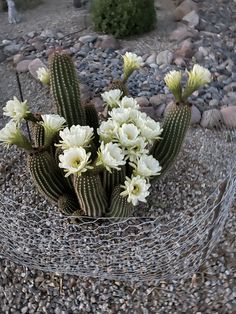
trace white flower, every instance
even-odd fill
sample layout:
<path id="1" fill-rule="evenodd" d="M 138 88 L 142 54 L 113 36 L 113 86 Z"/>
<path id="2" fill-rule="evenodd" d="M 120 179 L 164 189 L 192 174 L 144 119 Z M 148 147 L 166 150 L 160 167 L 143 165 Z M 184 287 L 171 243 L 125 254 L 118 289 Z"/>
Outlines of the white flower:
<path id="1" fill-rule="evenodd" d="M 113 89 L 115 90 L 112 90 L 102 93 L 101 96 L 103 100 L 109 107 L 113 108 L 118 107 L 118 104 L 122 95 L 122 91 L 118 89 Z"/>
<path id="2" fill-rule="evenodd" d="M 190 72 L 188 72 L 188 76 L 189 76 L 184 93 L 183 98 L 186 99 L 195 91 L 204 85 L 211 82 L 211 74 L 209 70 L 197 64 L 195 64 Z"/>
<path id="3" fill-rule="evenodd" d="M 115 137 L 119 126 L 117 122 L 111 119 L 106 120 L 108 121 L 104 121 L 102 122 L 97 130 L 98 133 L 100 137 L 100 140 L 105 142 L 106 143 L 112 141 Z"/>
<path id="4" fill-rule="evenodd" d="M 68 127 L 61 131 L 60 132 L 59 134 L 62 140 L 60 140 L 60 144 L 55 145 L 60 147 L 61 145 L 62 149 L 67 149 L 73 147 L 84 147 L 88 146 L 92 138 L 93 134 L 93 130 L 92 128 L 88 126 L 72 125 L 69 129 Z"/>
<path id="5" fill-rule="evenodd" d="M 150 142 L 151 142 L 156 139 L 159 139 L 161 134 L 163 130 L 162 130 L 159 122 L 157 122 L 149 117 L 147 117 L 146 120 L 143 119 L 139 121 L 138 126 L 139 127 L 141 131 L 141 135 L 145 138 Z"/>
<path id="6" fill-rule="evenodd" d="M 124 123 L 135 123 L 135 122 L 138 118 L 140 115 L 140 111 L 130 108 L 115 108 L 110 112 L 109 113 L 110 117 L 120 125 L 121 125 Z"/>
<path id="7" fill-rule="evenodd" d="M 111 143 L 104 144 L 104 142 L 102 142 L 100 147 L 100 151 L 98 153 L 98 163 L 97 161 L 96 165 L 101 165 L 105 166 L 106 169 L 111 172 L 111 168 L 115 169 L 120 170 L 119 166 L 121 166 L 125 164 L 126 162 L 124 159 L 124 155 L 122 150 L 117 143 Z"/>
<path id="8" fill-rule="evenodd" d="M 137 102 L 134 98 L 125 96 L 125 98 L 124 96 L 120 102 L 119 101 L 119 106 L 122 108 L 128 108 L 135 109 L 139 109 L 139 106 Z"/>
<path id="9" fill-rule="evenodd" d="M 7 101 L 6 105 L 3 109 L 4 112 L 3 115 L 11 117 L 12 119 L 18 123 L 19 122 L 25 118 L 29 112 L 27 101 L 21 102 L 14 96 L 12 100 Z"/>
<path id="10" fill-rule="evenodd" d="M 71 148 L 64 150 L 63 154 L 59 155 L 59 159 L 60 163 L 59 162 L 59 167 L 64 169 L 66 173 L 66 177 L 70 175 L 70 174 L 74 174 L 81 175 L 81 173 L 85 172 L 89 169 L 91 169 L 94 167 L 89 166 L 90 161 L 89 160 L 91 153 L 86 153 L 85 149 L 81 147 L 71 147 Z"/>
<path id="11" fill-rule="evenodd" d="M 130 123 L 131 124 L 124 124 L 118 129 L 117 136 L 118 140 L 123 147 L 130 147 L 135 146 L 137 142 L 139 137 L 140 131 L 134 124 Z"/>
<path id="12" fill-rule="evenodd" d="M 139 160 L 138 160 L 136 165 L 132 163 L 130 163 L 135 169 L 134 171 L 135 175 L 139 175 L 142 177 L 149 177 L 159 175 L 162 167 L 160 165 L 158 161 L 151 155 L 142 155 Z"/>
<path id="13" fill-rule="evenodd" d="M 139 176 L 135 176 L 130 179 L 131 178 L 126 177 L 125 186 L 120 186 L 125 189 L 124 191 L 119 194 L 122 196 L 128 196 L 128 202 L 132 202 L 132 203 L 134 206 L 138 204 L 139 201 L 144 202 L 146 202 L 146 198 L 149 194 L 149 192 L 148 190 L 150 186 L 151 185 L 147 183 L 145 179 L 144 179 Z"/>
<path id="14" fill-rule="evenodd" d="M 63 124 L 67 123 L 66 122 L 66 120 L 62 117 L 56 114 L 46 114 L 41 116 L 42 120 L 44 120 L 39 123 L 44 127 L 45 145 L 47 145 L 51 144 L 51 142 L 56 133 L 63 128 Z"/>
<path id="15" fill-rule="evenodd" d="M 49 85 L 50 81 L 50 74 L 49 70 L 45 67 L 40 67 L 36 72 L 38 78 L 43 84 L 48 85 Z"/>
<path id="16" fill-rule="evenodd" d="M 141 155 L 146 154 L 148 153 L 148 149 L 146 148 L 148 144 L 144 139 L 143 137 L 139 136 L 134 146 L 130 147 L 127 148 L 126 152 L 127 156 L 131 162 L 136 162 L 138 158 L 140 158 Z"/>
<path id="17" fill-rule="evenodd" d="M 172 92 L 175 97 L 177 101 L 180 101 L 182 97 L 182 87 L 181 85 L 182 75 L 181 71 L 177 71 L 173 70 L 174 71 L 171 71 L 165 75 L 164 80 L 167 86 L 171 92 Z"/>
<path id="18" fill-rule="evenodd" d="M 127 52 L 126 53 L 123 57 L 124 65 L 124 80 L 126 81 L 133 72 L 134 70 L 139 69 L 142 65 L 143 67 L 143 62 L 142 57 L 138 56 L 135 53 Z"/>
<path id="19" fill-rule="evenodd" d="M 0 130 L 0 141 L 7 146 L 13 145 L 17 145 L 19 147 L 26 149 L 30 149 L 32 148 L 29 142 L 26 137 L 22 134 L 16 123 L 12 120 L 8 122 L 4 128 Z"/>

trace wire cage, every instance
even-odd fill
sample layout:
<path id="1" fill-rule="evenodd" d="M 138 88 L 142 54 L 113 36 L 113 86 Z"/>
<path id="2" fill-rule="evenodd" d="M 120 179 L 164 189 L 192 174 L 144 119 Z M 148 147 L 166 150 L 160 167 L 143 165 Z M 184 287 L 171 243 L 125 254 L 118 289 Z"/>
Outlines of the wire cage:
<path id="1" fill-rule="evenodd" d="M 188 278 L 199 269 L 219 241 L 235 196 L 236 182 L 235 132 L 228 130 L 217 131 L 198 128 L 190 129 L 180 154 L 175 164 L 165 177 L 154 184 L 149 197 L 147 203 L 138 206 L 133 216 L 124 220 L 117 220 L 110 218 L 90 219 L 86 217 L 67 217 L 60 214 L 57 209 L 40 196 L 33 186 L 22 158 L 24 154 L 17 151 L 12 151 L 15 157 L 13 165 L 8 169 L 5 182 L 1 182 L 0 209 L 0 255 L 15 262 L 28 267 L 56 273 L 104 278 L 118 280 L 134 281 L 183 279 Z M 3 160 L 7 160 L 8 151 L 2 150 L 0 155 Z"/>

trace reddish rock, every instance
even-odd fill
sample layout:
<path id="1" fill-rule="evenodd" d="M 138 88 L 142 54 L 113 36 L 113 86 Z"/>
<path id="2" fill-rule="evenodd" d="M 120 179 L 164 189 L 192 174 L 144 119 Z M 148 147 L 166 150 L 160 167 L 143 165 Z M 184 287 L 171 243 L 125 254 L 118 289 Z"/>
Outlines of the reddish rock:
<path id="1" fill-rule="evenodd" d="M 191 38 L 196 38 L 198 35 L 198 31 L 194 29 L 187 27 L 187 25 L 181 24 L 178 28 L 171 33 L 169 38 L 173 41 L 178 41 L 180 42 L 184 40 L 184 39 Z"/>
<path id="2" fill-rule="evenodd" d="M 151 106 L 147 107 L 142 107 L 139 109 L 143 112 L 144 112 L 150 117 L 155 120 L 156 120 L 157 116 L 156 115 L 155 109 Z"/>
<path id="3" fill-rule="evenodd" d="M 192 58 L 192 57 L 194 54 L 193 48 L 193 44 L 191 40 L 189 39 L 184 40 L 181 44 L 180 48 L 178 48 L 175 52 L 175 58 L 181 57 L 184 58 Z"/>
<path id="4" fill-rule="evenodd" d="M 230 106 L 228 107 L 222 108 L 220 111 L 222 115 L 224 124 L 228 127 L 232 128 L 236 128 L 236 106 Z"/>
<path id="5" fill-rule="evenodd" d="M 24 56 L 21 54 L 17 54 L 13 56 L 13 62 L 14 64 L 18 64 L 19 62 L 23 60 Z"/>
<path id="6" fill-rule="evenodd" d="M 149 106 L 149 102 L 147 98 L 143 96 L 139 97 L 136 97 L 135 99 L 138 103 L 140 106 L 141 107 L 148 107 Z"/>
<path id="7" fill-rule="evenodd" d="M 104 50 L 109 49 L 111 49 L 116 50 L 120 48 L 120 44 L 119 42 L 114 36 L 110 35 L 105 35 L 101 37 L 102 41 L 101 41 L 99 49 L 100 48 Z"/>
<path id="8" fill-rule="evenodd" d="M 33 61 L 31 60 L 23 60 L 21 61 L 17 64 L 16 69 L 18 72 L 23 72 L 21 73 L 25 72 L 28 72 L 29 69 L 28 68 L 29 64 Z"/>
<path id="9" fill-rule="evenodd" d="M 184 16 L 194 10 L 197 11 L 197 4 L 191 0 L 185 0 L 176 8 L 174 13 L 175 19 L 176 21 L 180 21 Z"/>
<path id="10" fill-rule="evenodd" d="M 156 107 L 164 103 L 165 103 L 166 99 L 166 95 L 162 94 L 158 94 L 160 95 L 153 95 L 149 100 L 150 104 L 154 106 L 155 107 Z"/>
<path id="11" fill-rule="evenodd" d="M 90 103 L 94 105 L 98 112 L 102 112 L 104 109 L 104 104 L 103 100 L 99 97 L 93 97 L 95 98 L 91 99 Z"/>

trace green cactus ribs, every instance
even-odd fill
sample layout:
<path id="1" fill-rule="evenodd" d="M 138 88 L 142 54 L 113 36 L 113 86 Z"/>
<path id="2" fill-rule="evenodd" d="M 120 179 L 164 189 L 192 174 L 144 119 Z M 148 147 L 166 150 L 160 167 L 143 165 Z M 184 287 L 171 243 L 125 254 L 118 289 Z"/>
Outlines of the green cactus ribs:
<path id="1" fill-rule="evenodd" d="M 33 153 L 29 154 L 27 158 L 27 163 L 31 176 L 39 191 L 47 198 L 54 203 L 57 204 L 60 197 L 64 195 L 64 194 L 69 195 L 71 200 L 73 199 L 74 204 L 72 207 L 72 200 L 68 210 L 72 212 L 72 208 L 77 211 L 79 207 L 78 201 L 76 206 L 76 197 L 75 193 L 71 190 L 66 181 L 63 175 L 61 174 L 60 169 L 56 163 L 55 159 L 52 156 L 47 150 L 40 149 L 36 149 Z"/>
<path id="2" fill-rule="evenodd" d="M 120 186 L 116 186 L 113 191 L 111 198 L 111 202 L 109 210 L 106 214 L 107 217 L 119 218 L 123 218 L 131 216 L 133 208 L 132 204 L 130 203 L 128 203 L 127 198 L 120 195 L 120 194 L 122 190 Z"/>
<path id="3" fill-rule="evenodd" d="M 61 52 L 55 52 L 51 59 L 50 64 L 50 70 L 51 88 L 53 99 L 56 105 L 59 114 L 63 116 L 66 120 L 69 127 L 78 124 L 82 125 L 86 125 L 86 118 L 85 111 L 82 105 L 81 106 L 79 84 L 75 67 L 71 58 L 65 54 Z"/>
<path id="4" fill-rule="evenodd" d="M 106 211 L 108 207 L 107 198 L 106 194 L 102 186 L 100 178 L 98 174 L 94 174 L 89 172 L 87 172 L 79 176 L 75 176 L 74 183 L 75 190 L 79 201 L 80 207 L 85 213 L 87 216 L 94 217 L 101 217 Z"/>
<path id="5" fill-rule="evenodd" d="M 168 113 L 164 121 L 163 128 L 163 132 L 161 135 L 161 140 L 155 142 L 152 148 L 150 153 L 157 159 L 162 167 L 161 176 L 155 177 L 154 180 L 160 178 L 169 168 L 175 160 L 179 152 L 183 142 L 190 123 L 191 117 L 191 105 L 187 104 L 174 104 Z"/>

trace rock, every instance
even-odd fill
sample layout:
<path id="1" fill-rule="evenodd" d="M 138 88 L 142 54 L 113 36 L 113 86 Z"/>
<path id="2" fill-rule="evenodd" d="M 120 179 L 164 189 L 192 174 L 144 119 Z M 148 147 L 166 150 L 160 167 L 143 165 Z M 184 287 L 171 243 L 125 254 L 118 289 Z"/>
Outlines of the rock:
<path id="1" fill-rule="evenodd" d="M 139 97 L 136 97 L 135 99 L 138 103 L 140 106 L 141 107 L 145 107 L 149 106 L 149 102 L 147 98 L 143 96 Z"/>
<path id="2" fill-rule="evenodd" d="M 199 109 L 194 105 L 192 105 L 191 108 L 191 124 L 199 124 L 201 120 L 201 113 Z"/>
<path id="3" fill-rule="evenodd" d="M 100 48 L 104 50 L 109 49 L 116 50 L 120 48 L 120 44 L 119 42 L 114 36 L 110 35 L 106 35 L 101 37 L 102 41 L 101 41 L 99 49 Z"/>
<path id="4" fill-rule="evenodd" d="M 104 104 L 103 100 L 99 97 L 93 97 L 95 98 L 91 99 L 90 103 L 94 105 L 98 112 L 102 112 L 104 109 Z"/>
<path id="5" fill-rule="evenodd" d="M 163 50 L 165 51 L 162 51 L 157 55 L 156 60 L 156 64 L 159 65 L 166 64 L 164 65 L 168 64 L 172 64 L 171 63 L 173 59 L 173 53 L 168 50 Z"/>
<path id="6" fill-rule="evenodd" d="M 15 44 L 13 43 L 4 47 L 3 51 L 6 55 L 10 56 L 14 55 L 18 53 L 21 47 L 21 44 Z"/>
<path id="7" fill-rule="evenodd" d="M 153 108 L 157 107 L 162 104 L 166 101 L 166 95 L 162 94 L 158 94 L 160 95 L 153 95 L 149 100 L 150 104 L 153 106 L 155 107 Z"/>
<path id="8" fill-rule="evenodd" d="M 171 33 L 169 39 L 173 41 L 178 41 L 180 42 L 187 38 L 193 38 L 197 37 L 198 33 L 198 31 L 194 29 L 189 28 L 185 25 L 181 24 L 178 28 Z"/>
<path id="9" fill-rule="evenodd" d="M 38 80 L 38 78 L 37 73 L 36 73 L 39 68 L 42 67 L 47 68 L 45 64 L 38 58 L 37 58 L 33 60 L 29 63 L 28 67 L 29 71 L 34 78 Z"/>
<path id="10" fill-rule="evenodd" d="M 218 107 L 219 103 L 219 100 L 217 99 L 211 99 L 209 102 L 209 107 L 214 107 L 214 108 Z"/>
<path id="11" fill-rule="evenodd" d="M 223 120 L 222 114 L 220 110 L 216 109 L 211 109 L 203 112 L 200 124 L 203 128 L 207 128 L 211 129 L 220 126 Z"/>
<path id="12" fill-rule="evenodd" d="M 175 103 L 176 102 L 172 101 L 170 102 L 169 102 L 165 108 L 164 115 L 164 116 L 168 115 L 169 111 L 174 107 L 175 107 Z"/>
<path id="13" fill-rule="evenodd" d="M 79 37 L 79 41 L 83 43 L 83 44 L 90 43 L 94 43 L 96 41 L 97 37 L 96 35 L 86 35 Z"/>
<path id="14" fill-rule="evenodd" d="M 28 72 L 29 68 L 28 70 L 29 64 L 33 61 L 31 60 L 23 60 L 17 63 L 16 70 L 19 72 L 23 72 L 21 73 L 25 72 Z"/>
<path id="15" fill-rule="evenodd" d="M 236 128 L 236 106 L 230 106 L 228 107 L 222 108 L 220 111 L 222 115 L 224 124 L 228 127 L 232 128 Z"/>
<path id="16" fill-rule="evenodd" d="M 194 27 L 198 26 L 199 22 L 199 16 L 195 10 L 193 10 L 187 14 L 183 17 L 183 21 L 186 21 L 190 27 Z"/>
<path id="17" fill-rule="evenodd" d="M 41 38 L 54 38 L 55 37 L 55 33 L 53 31 L 49 29 L 46 29 L 42 31 L 40 35 Z"/>
<path id="18" fill-rule="evenodd" d="M 157 118 L 155 110 L 153 107 L 154 106 L 149 106 L 147 107 L 142 107 L 141 106 L 140 111 L 144 112 L 150 117 L 155 120 Z"/>
<path id="19" fill-rule="evenodd" d="M 89 101 L 90 101 L 92 95 L 90 89 L 88 85 L 84 84 L 80 84 L 80 86 L 81 100 L 84 104 L 85 103 Z"/>
<path id="20" fill-rule="evenodd" d="M 156 116 L 159 118 L 163 117 L 165 111 L 166 105 L 165 103 L 161 104 L 155 109 Z"/>
<path id="21" fill-rule="evenodd" d="M 184 58 L 192 58 L 192 57 L 194 54 L 193 48 L 193 44 L 191 40 L 189 39 L 185 39 L 187 40 L 184 40 L 181 44 L 180 48 L 175 51 L 175 58 L 181 57 Z"/>
<path id="22" fill-rule="evenodd" d="M 231 83 L 225 86 L 224 89 L 227 93 L 230 92 L 236 92 L 236 82 L 231 82 Z"/>
<path id="23" fill-rule="evenodd" d="M 81 0 L 73 0 L 73 5 L 75 8 L 79 8 L 83 5 L 82 4 Z"/>
<path id="24" fill-rule="evenodd" d="M 45 45 L 44 44 L 41 40 L 38 39 L 36 40 L 33 42 L 32 41 L 32 46 L 38 51 L 43 51 L 45 49 Z"/>
<path id="25" fill-rule="evenodd" d="M 185 66 L 185 62 L 183 58 L 181 57 L 176 57 L 174 60 L 174 64 L 176 64 L 178 66 Z"/>
<path id="26" fill-rule="evenodd" d="M 17 54 L 13 56 L 13 62 L 15 65 L 19 63 L 19 62 L 23 60 L 24 56 L 21 54 Z"/>
<path id="27" fill-rule="evenodd" d="M 200 46 L 195 54 L 195 58 L 199 61 L 202 61 L 207 55 L 208 57 L 209 51 L 207 48 Z"/>
<path id="28" fill-rule="evenodd" d="M 196 3 L 191 0 L 185 0 L 175 9 L 174 16 L 176 21 L 179 21 L 185 16 L 189 13 L 194 10 L 197 11 L 197 7 Z"/>
<path id="29" fill-rule="evenodd" d="M 155 64 L 156 60 L 156 55 L 157 57 L 156 53 L 152 53 L 146 60 L 146 63 L 149 64 Z"/>

